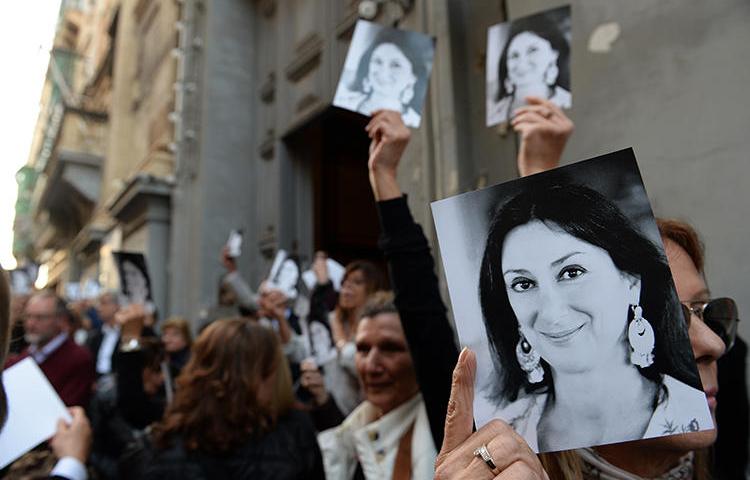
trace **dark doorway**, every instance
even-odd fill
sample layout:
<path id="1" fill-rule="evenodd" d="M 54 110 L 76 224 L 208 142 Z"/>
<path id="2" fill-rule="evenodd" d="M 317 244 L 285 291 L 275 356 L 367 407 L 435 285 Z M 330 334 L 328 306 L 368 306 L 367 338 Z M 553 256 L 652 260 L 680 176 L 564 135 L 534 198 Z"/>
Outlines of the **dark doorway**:
<path id="1" fill-rule="evenodd" d="M 369 119 L 361 115 L 331 107 L 287 138 L 287 145 L 295 160 L 308 163 L 308 168 L 302 169 L 310 172 L 313 185 L 313 220 L 314 250 L 325 250 L 330 257 L 345 265 L 355 259 L 369 259 L 384 268 L 385 264 L 377 243 L 380 229 L 374 198 L 370 187 L 367 165 L 370 140 L 364 129 Z"/>

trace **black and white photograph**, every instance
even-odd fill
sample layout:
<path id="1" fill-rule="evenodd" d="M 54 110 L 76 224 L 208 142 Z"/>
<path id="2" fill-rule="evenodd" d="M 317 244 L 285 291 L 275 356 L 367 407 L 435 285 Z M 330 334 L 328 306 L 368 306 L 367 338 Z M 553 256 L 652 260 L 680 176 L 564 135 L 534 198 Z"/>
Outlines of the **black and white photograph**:
<path id="1" fill-rule="evenodd" d="M 145 258 L 142 253 L 119 251 L 121 252 L 113 252 L 120 280 L 120 288 L 126 304 L 142 304 L 149 308 L 153 308 L 153 300 L 151 288 L 151 283 Z"/>
<path id="2" fill-rule="evenodd" d="M 487 126 L 508 123 L 516 109 L 526 104 L 526 97 L 533 96 L 549 100 L 562 108 L 571 108 L 572 102 L 570 75 L 571 34 L 570 5 L 494 25 L 488 29 L 487 44 L 486 84 L 487 88 L 486 97 Z"/>
<path id="3" fill-rule="evenodd" d="M 334 106 L 357 112 L 369 116 L 375 111 L 383 109 L 395 110 L 401 113 L 406 125 L 415 128 L 419 126 L 434 56 L 434 38 L 421 33 L 386 27 L 375 23 L 359 20 L 356 25 L 333 102 Z"/>
<path id="4" fill-rule="evenodd" d="M 289 254 L 284 249 L 279 249 L 275 257 L 268 277 L 265 283 L 265 288 L 276 290 L 280 290 L 289 299 L 296 299 L 298 295 L 298 284 L 300 276 L 300 270 L 295 256 Z"/>
<path id="5" fill-rule="evenodd" d="M 549 171 L 432 203 L 432 210 L 460 342 L 477 352 L 474 412 L 477 429 L 496 417 L 510 424 L 536 452 L 557 451 L 711 429 L 713 424 L 688 338 L 686 318 L 682 312 L 657 227 L 632 148 L 626 149 Z"/>

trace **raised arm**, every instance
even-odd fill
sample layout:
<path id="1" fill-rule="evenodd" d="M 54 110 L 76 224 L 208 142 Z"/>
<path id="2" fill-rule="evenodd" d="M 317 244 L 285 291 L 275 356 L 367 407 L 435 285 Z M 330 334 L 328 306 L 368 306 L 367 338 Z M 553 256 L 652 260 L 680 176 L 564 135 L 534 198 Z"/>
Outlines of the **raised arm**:
<path id="1" fill-rule="evenodd" d="M 254 311 L 258 309 L 258 296 L 250 287 L 237 269 L 236 260 L 229 255 L 228 247 L 224 246 L 222 250 L 221 255 L 222 264 L 227 272 L 222 281 L 235 292 L 239 305 L 247 309 Z"/>
<path id="2" fill-rule="evenodd" d="M 473 428 L 473 405 L 476 370 L 476 357 L 474 352 L 465 348 L 461 353 L 453 374 L 449 408 L 445 425 L 444 442 L 436 460 L 435 479 L 446 480 L 463 480 L 484 478 L 498 480 L 549 480 L 549 476 L 534 453 L 523 438 L 504 422 L 497 419 L 491 421 L 474 433 Z"/>
<path id="3" fill-rule="evenodd" d="M 434 263 L 427 240 L 421 228 L 413 219 L 397 181 L 398 164 L 410 138 L 410 131 L 403 123 L 399 113 L 391 111 L 381 111 L 375 113 L 366 129 L 372 140 L 368 165 L 372 190 L 377 201 L 381 224 L 380 246 L 388 262 L 395 300 L 411 353 L 417 377 L 425 403 L 436 448 L 442 444 L 443 428 L 450 391 L 452 371 L 458 357 L 454 336 L 439 290 L 437 277 L 434 271 Z"/>
<path id="4" fill-rule="evenodd" d="M 574 130 L 574 124 L 557 105 L 548 100 L 535 97 L 527 97 L 528 105 L 519 108 L 515 111 L 510 124 L 519 135 L 521 140 L 517 160 L 518 170 L 521 177 L 555 168 L 559 165 L 561 156 L 568 139 Z"/>

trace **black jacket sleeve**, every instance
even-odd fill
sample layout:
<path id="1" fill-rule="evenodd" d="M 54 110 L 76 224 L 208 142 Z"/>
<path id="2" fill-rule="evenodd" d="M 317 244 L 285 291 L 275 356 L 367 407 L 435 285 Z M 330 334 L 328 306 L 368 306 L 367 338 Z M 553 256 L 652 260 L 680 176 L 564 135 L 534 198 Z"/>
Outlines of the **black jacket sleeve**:
<path id="1" fill-rule="evenodd" d="M 321 432 L 339 425 L 345 420 L 346 416 L 342 413 L 331 395 L 325 404 L 312 409 L 309 413 L 315 427 L 316 431 Z"/>
<path id="2" fill-rule="evenodd" d="M 453 330 L 447 317 L 446 309 L 441 299 L 433 260 L 427 240 L 421 228 L 412 218 L 405 197 L 377 203 L 382 229 L 380 244 L 388 263 L 396 304 L 411 353 L 418 381 L 425 403 L 436 448 L 441 449 L 446 412 L 449 399 L 452 375 L 458 356 Z"/>
<path id="3" fill-rule="evenodd" d="M 120 352 L 118 356 L 117 373 L 118 378 L 117 397 L 117 405 L 125 420 L 134 428 L 142 429 L 161 418 L 166 407 L 164 399 L 161 395 L 150 396 L 145 393 L 143 385 L 142 373 L 144 368 L 144 360 L 141 351 L 135 350 L 128 352 Z"/>
<path id="4" fill-rule="evenodd" d="M 310 296 L 310 309 L 309 316 L 310 318 L 326 324 L 328 323 L 328 313 L 335 309 L 338 299 L 338 294 L 335 290 L 331 281 L 330 280 L 325 284 L 316 284 Z"/>

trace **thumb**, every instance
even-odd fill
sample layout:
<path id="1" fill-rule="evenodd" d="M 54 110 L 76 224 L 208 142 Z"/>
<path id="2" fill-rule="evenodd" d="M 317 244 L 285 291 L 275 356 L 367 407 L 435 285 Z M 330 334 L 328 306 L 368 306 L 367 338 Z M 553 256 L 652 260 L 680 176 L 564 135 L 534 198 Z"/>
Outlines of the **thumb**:
<path id="1" fill-rule="evenodd" d="M 57 427 L 55 432 L 52 438 L 54 438 L 59 434 L 66 432 L 70 428 L 68 424 L 64 419 L 60 418 L 57 422 Z"/>
<path id="2" fill-rule="evenodd" d="M 476 357 L 474 352 L 465 346 L 458 358 L 457 364 L 454 370 L 449 403 L 446 418 L 443 443 L 440 455 L 446 455 L 468 438 L 473 432 L 473 416 L 474 382 L 476 374 Z"/>

